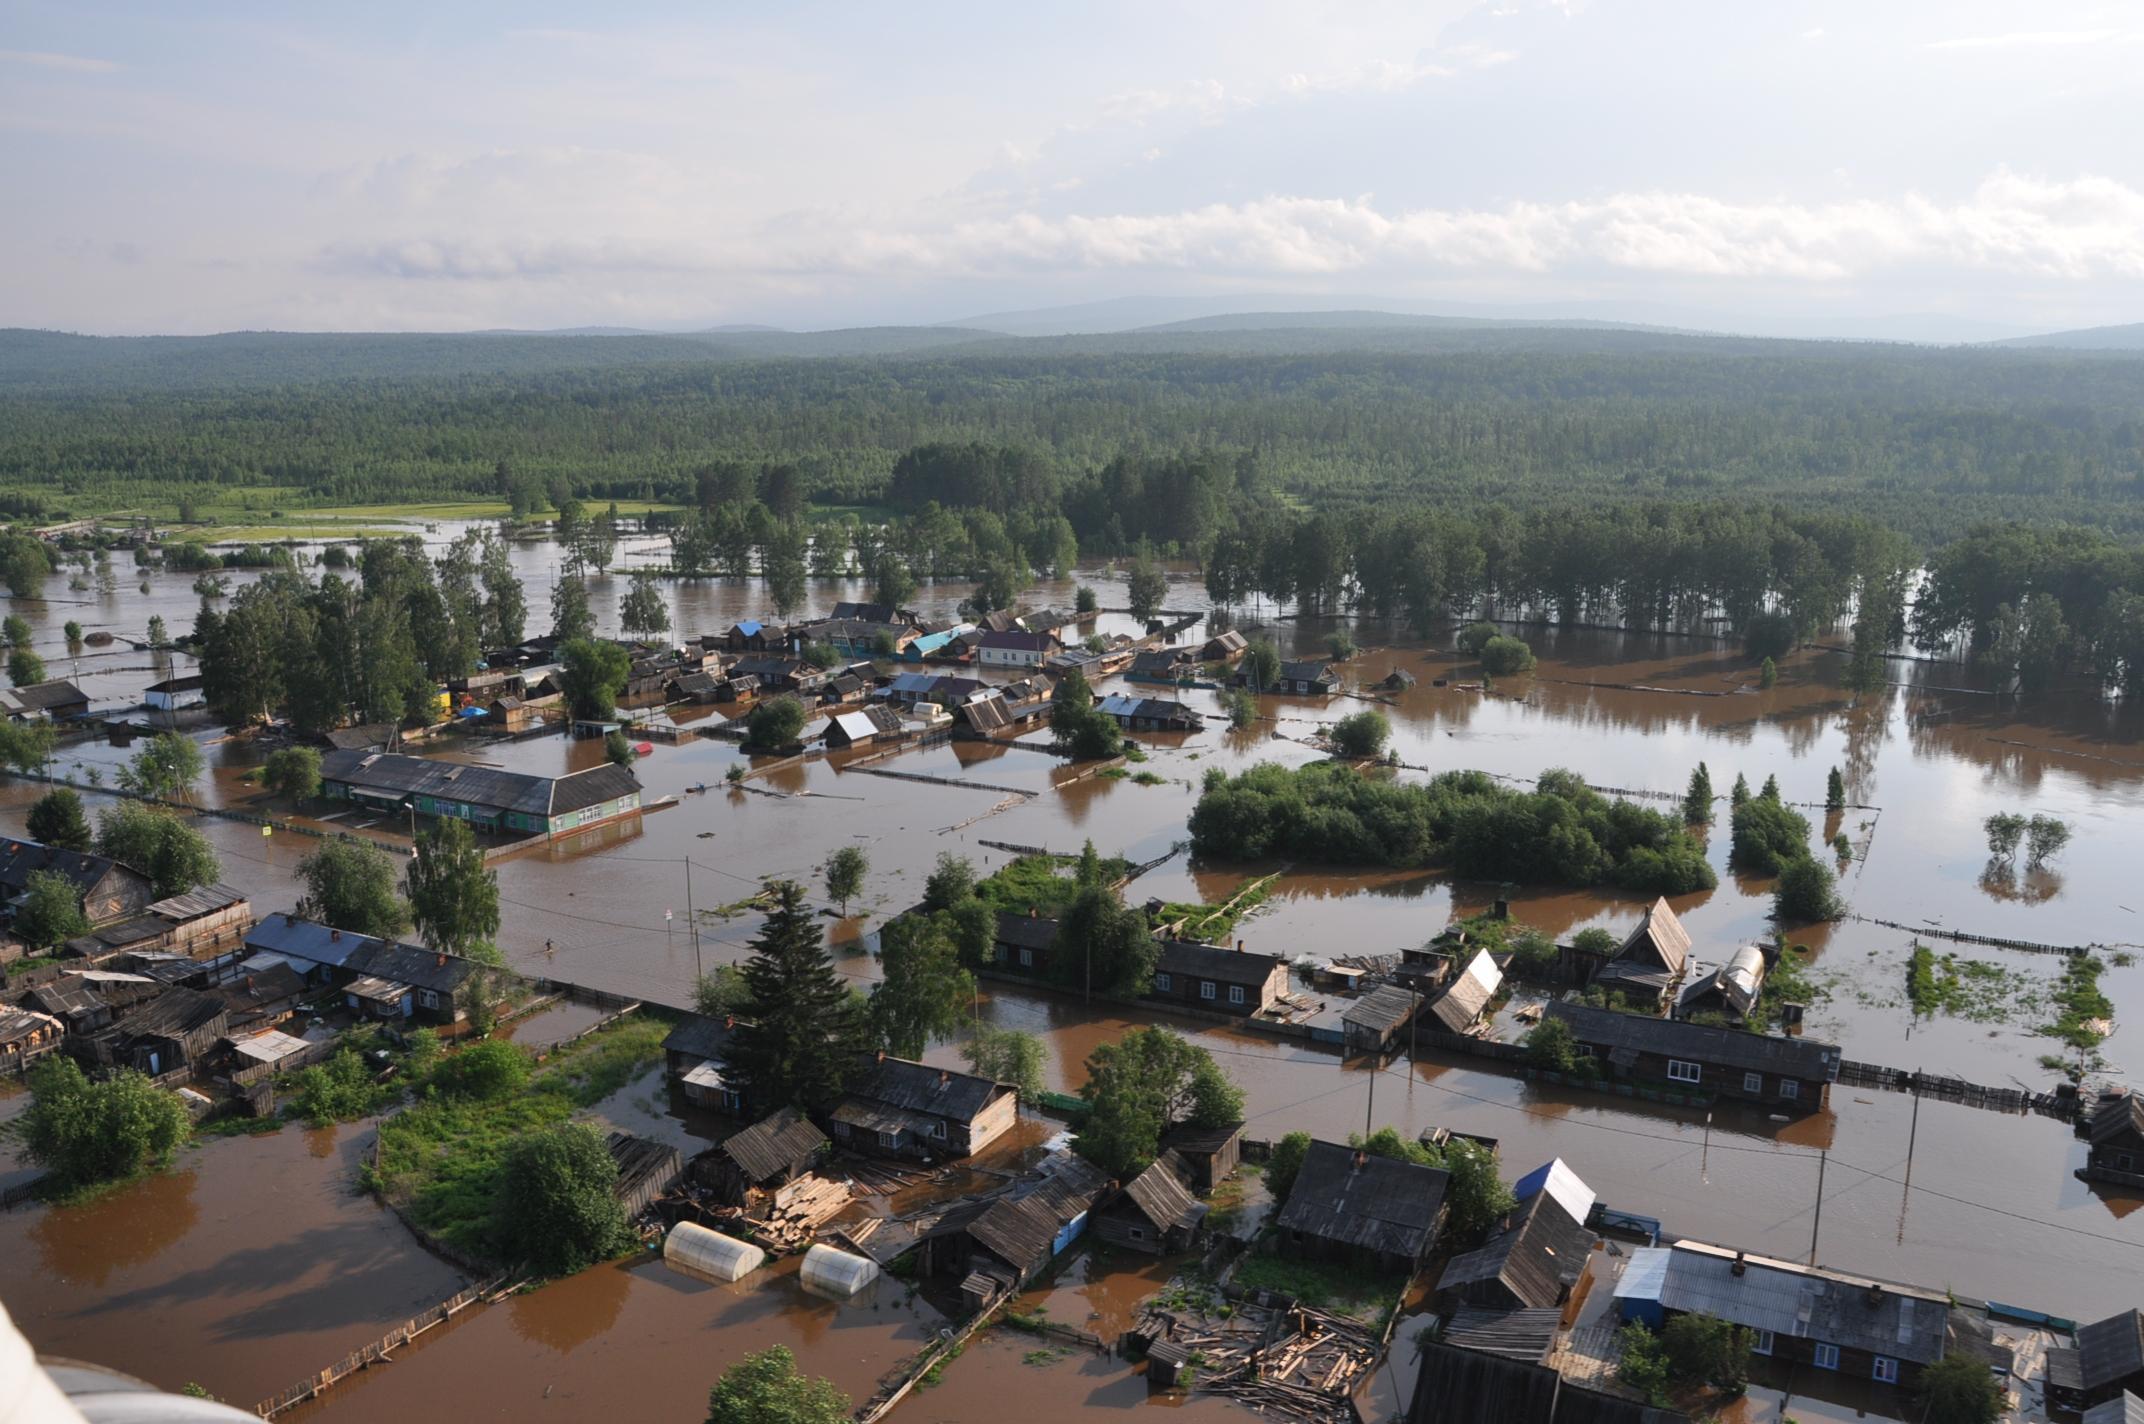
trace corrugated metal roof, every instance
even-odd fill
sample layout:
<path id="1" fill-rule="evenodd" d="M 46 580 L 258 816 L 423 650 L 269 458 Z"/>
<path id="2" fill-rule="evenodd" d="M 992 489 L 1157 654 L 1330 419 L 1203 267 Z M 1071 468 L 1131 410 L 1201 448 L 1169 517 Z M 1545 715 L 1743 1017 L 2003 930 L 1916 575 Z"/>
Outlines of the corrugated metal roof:
<path id="1" fill-rule="evenodd" d="M 891 1057 L 868 1059 L 849 1089 L 850 1097 L 963 1122 L 970 1121 L 998 1098 L 1014 1090 L 978 1076 Z"/>
<path id="2" fill-rule="evenodd" d="M 440 761 L 394 753 L 335 750 L 322 758 L 322 779 L 393 798 L 421 795 L 456 801 L 492 810 L 546 818 L 574 811 L 637 792 L 640 784 L 628 768 L 607 764 L 554 779 L 490 767 Z"/>
<path id="3" fill-rule="evenodd" d="M 1738 1070 L 1783 1074 L 1809 1081 L 1829 1082 L 1835 1077 L 1841 1052 L 1836 1046 L 1805 1039 L 1779 1037 L 1743 1030 L 1624 1013 L 1556 1000 L 1545 1007 L 1544 1016 L 1565 1021 L 1577 1041 L 1618 1052 L 1655 1053 Z"/>
<path id="4" fill-rule="evenodd" d="M 278 914 L 261 921 L 248 931 L 245 942 L 248 949 L 265 950 L 280 954 L 292 961 L 309 965 L 339 968 L 372 941 L 366 937 L 284 914 Z"/>
<path id="5" fill-rule="evenodd" d="M 1675 1246 L 1636 1252 L 1614 1294 L 1619 1299 L 1655 1300 L 1667 1310 L 1711 1315 L 1735 1324 L 1922 1364 L 1931 1363 L 1943 1354 L 1950 1301 L 1945 1295 L 1748 1254 L 1734 1251 L 1701 1243 L 1679 1242 Z M 1656 1252 L 1666 1260 L 1656 1272 L 1650 1259 L 1642 1281 L 1634 1281 L 1642 1259 Z"/>
<path id="6" fill-rule="evenodd" d="M 1514 1197 L 1522 1202 L 1543 1191 L 1559 1203 L 1574 1220 L 1582 1223 L 1586 1221 L 1597 1198 L 1593 1190 L 1559 1157 L 1521 1178 L 1514 1186 Z"/>

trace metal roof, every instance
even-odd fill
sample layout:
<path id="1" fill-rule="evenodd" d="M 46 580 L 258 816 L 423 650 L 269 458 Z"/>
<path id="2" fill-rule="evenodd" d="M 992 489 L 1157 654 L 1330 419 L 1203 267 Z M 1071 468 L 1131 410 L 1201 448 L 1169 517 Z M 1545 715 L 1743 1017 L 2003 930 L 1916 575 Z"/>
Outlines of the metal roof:
<path id="1" fill-rule="evenodd" d="M 1767 967 L 1762 949 L 1755 946 L 1744 946 L 1736 951 L 1726 963 L 1688 986 L 1678 1000 L 1678 1008 L 1716 993 L 1739 1016 L 1748 1018 L 1755 1008 L 1766 976 Z"/>
<path id="2" fill-rule="evenodd" d="M 1617 1299 L 1654 1300 L 1667 1310 L 1710 1315 L 1740 1325 L 1920 1364 L 1932 1363 L 1943 1355 L 1950 1302 L 1947 1295 L 1757 1256 L 1696 1242 L 1679 1242 L 1670 1247 L 1637 1250 L 1613 1292 Z"/>
<path id="3" fill-rule="evenodd" d="M 1546 1194 L 1558 1202 L 1573 1219 L 1582 1223 L 1588 1219 L 1597 1198 L 1592 1189 L 1559 1157 L 1521 1178 L 1513 1187 L 1515 1200 L 1523 1202 L 1538 1194 Z"/>
<path id="4" fill-rule="evenodd" d="M 345 966 L 368 976 L 377 976 L 400 984 L 441 993 L 452 993 L 482 967 L 475 961 L 420 946 L 381 941 L 374 941 L 344 962 Z"/>
<path id="5" fill-rule="evenodd" d="M 2080 1327 L 2076 1333 L 2083 1388 L 2090 1393 L 2144 1372 L 2144 1312 L 2134 1309 Z"/>
<path id="6" fill-rule="evenodd" d="M 309 1049 L 312 1045 L 304 1039 L 273 1029 L 261 1033 L 232 1041 L 233 1050 L 241 1056 L 259 1063 L 274 1063 Z"/>
<path id="7" fill-rule="evenodd" d="M 1429 1249 L 1441 1212 L 1450 1175 L 1443 1170 L 1374 1155 L 1324 1141 L 1312 1141 L 1277 1223 L 1281 1228 L 1383 1254 L 1418 1259 Z"/>
<path id="8" fill-rule="evenodd" d="M 275 914 L 259 922 L 248 931 L 244 943 L 249 949 L 269 951 L 309 966 L 342 967 L 363 947 L 373 942 L 367 937 L 287 914 Z"/>
<path id="9" fill-rule="evenodd" d="M 86 895 L 112 871 L 117 862 L 103 856 L 48 845 L 23 838 L 0 837 L 0 886 L 11 896 L 25 890 L 32 873 L 45 872 L 60 874 Z"/>
<path id="10" fill-rule="evenodd" d="M 2086 1410 L 2082 1417 L 2083 1424 L 2144 1424 L 2144 1399 L 2125 1390 L 2120 1396 Z"/>
<path id="11" fill-rule="evenodd" d="M 322 779 L 393 798 L 423 795 L 546 819 L 637 792 L 640 784 L 629 769 L 608 763 L 556 779 L 466 763 L 443 762 L 395 753 L 371 753 L 354 750 L 334 750 L 322 758 Z"/>
<path id="12" fill-rule="evenodd" d="M 1157 971 L 1226 983 L 1262 985 L 1286 962 L 1278 955 L 1232 950 L 1227 947 L 1182 940 L 1171 940 L 1163 943 L 1156 965 Z"/>
<path id="13" fill-rule="evenodd" d="M 1736 1028 L 1726 1028 L 1624 1013 L 1556 1000 L 1545 1006 L 1544 1017 L 1565 1021 L 1576 1041 L 1619 1052 L 1660 1054 L 1738 1070 L 1782 1074 L 1808 1081 L 1828 1082 L 1836 1077 L 1841 1051 L 1835 1046 L 1805 1039 L 1778 1037 Z"/>
<path id="14" fill-rule="evenodd" d="M 998 1098 L 1015 1090 L 986 1078 L 891 1057 L 867 1059 L 854 1082 L 848 1087 L 850 1097 L 905 1110 L 960 1121 L 970 1121 Z"/>
<path id="15" fill-rule="evenodd" d="M 666 1053 L 677 1053 L 709 1060 L 719 1060 L 725 1055 L 732 1029 L 726 1020 L 698 1014 L 687 1014 L 670 1031 L 661 1045 Z"/>
<path id="16" fill-rule="evenodd" d="M 1431 1011 L 1450 1032 L 1460 1033 L 1471 1027 L 1494 997 L 1501 984 L 1503 975 L 1488 950 L 1478 950 L 1451 986 L 1437 1001 Z"/>

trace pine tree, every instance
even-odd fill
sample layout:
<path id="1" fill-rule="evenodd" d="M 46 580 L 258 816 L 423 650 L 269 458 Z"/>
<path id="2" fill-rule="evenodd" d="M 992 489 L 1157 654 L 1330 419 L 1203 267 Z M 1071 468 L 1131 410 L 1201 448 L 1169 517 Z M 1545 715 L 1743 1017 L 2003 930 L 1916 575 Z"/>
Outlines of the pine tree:
<path id="1" fill-rule="evenodd" d="M 1739 808 L 1750 800 L 1750 793 L 1745 776 L 1738 773 L 1730 797 L 1731 808 Z"/>
<path id="2" fill-rule="evenodd" d="M 1759 794 L 1762 799 L 1776 802 L 1780 800 L 1780 790 L 1777 782 L 1776 775 L 1768 775 L 1763 787 Z"/>
<path id="3" fill-rule="evenodd" d="M 753 1112 L 762 1113 L 787 1105 L 809 1108 L 825 1108 L 839 1096 L 869 1038 L 866 1023 L 824 946 L 821 929 L 807 906 L 802 886 L 783 880 L 769 886 L 775 903 L 752 946 L 753 952 L 742 971 L 751 1002 L 758 1006 L 757 1020 L 736 1025 L 723 1065 L 727 1084 L 742 1094 Z"/>
<path id="4" fill-rule="evenodd" d="M 1827 781 L 1826 810 L 1835 812 L 1843 810 L 1845 806 L 1845 789 L 1842 775 L 1837 767 L 1833 767 L 1829 773 Z"/>
<path id="5" fill-rule="evenodd" d="M 1710 825 L 1714 818 L 1714 794 L 1708 767 L 1701 761 L 1691 776 L 1683 807 L 1684 820 L 1687 825 Z"/>

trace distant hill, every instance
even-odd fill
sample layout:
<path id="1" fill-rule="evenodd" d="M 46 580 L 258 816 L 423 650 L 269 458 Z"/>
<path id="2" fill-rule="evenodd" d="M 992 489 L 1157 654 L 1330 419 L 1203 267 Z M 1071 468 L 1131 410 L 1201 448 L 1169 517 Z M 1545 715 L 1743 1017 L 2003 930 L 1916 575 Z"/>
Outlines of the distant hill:
<path id="1" fill-rule="evenodd" d="M 1994 346 L 2011 347 L 2030 347 L 2086 351 L 2144 351 L 2144 322 L 2070 330 L 2013 338 L 1987 343 Z"/>
<path id="2" fill-rule="evenodd" d="M 1257 330 L 1381 330 L 1385 329 L 1448 330 L 1483 330 L 1528 327 L 1537 328 L 1659 330 L 1634 323 L 1580 319 L 1472 317 L 1418 314 L 1373 310 L 1335 310 L 1307 312 L 1245 312 L 1202 317 L 1138 328 L 1135 333 L 1252 331 Z"/>

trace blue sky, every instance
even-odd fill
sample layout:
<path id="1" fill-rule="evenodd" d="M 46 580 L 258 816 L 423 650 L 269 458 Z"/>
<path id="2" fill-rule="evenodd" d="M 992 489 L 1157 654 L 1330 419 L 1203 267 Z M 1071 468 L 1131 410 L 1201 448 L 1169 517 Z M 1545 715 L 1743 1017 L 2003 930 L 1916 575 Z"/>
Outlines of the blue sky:
<path id="1" fill-rule="evenodd" d="M 1498 3 L 668 6 L 113 4 L 0 2 L 1 323 L 100 332 L 768 324 L 815 326 L 920 320 L 1131 295 L 1379 296 L 1417 306 L 1638 304 L 1743 312 L 1946 313 L 2038 327 L 2144 321 L 2144 7 L 2129 5 L 1611 0 Z"/>

